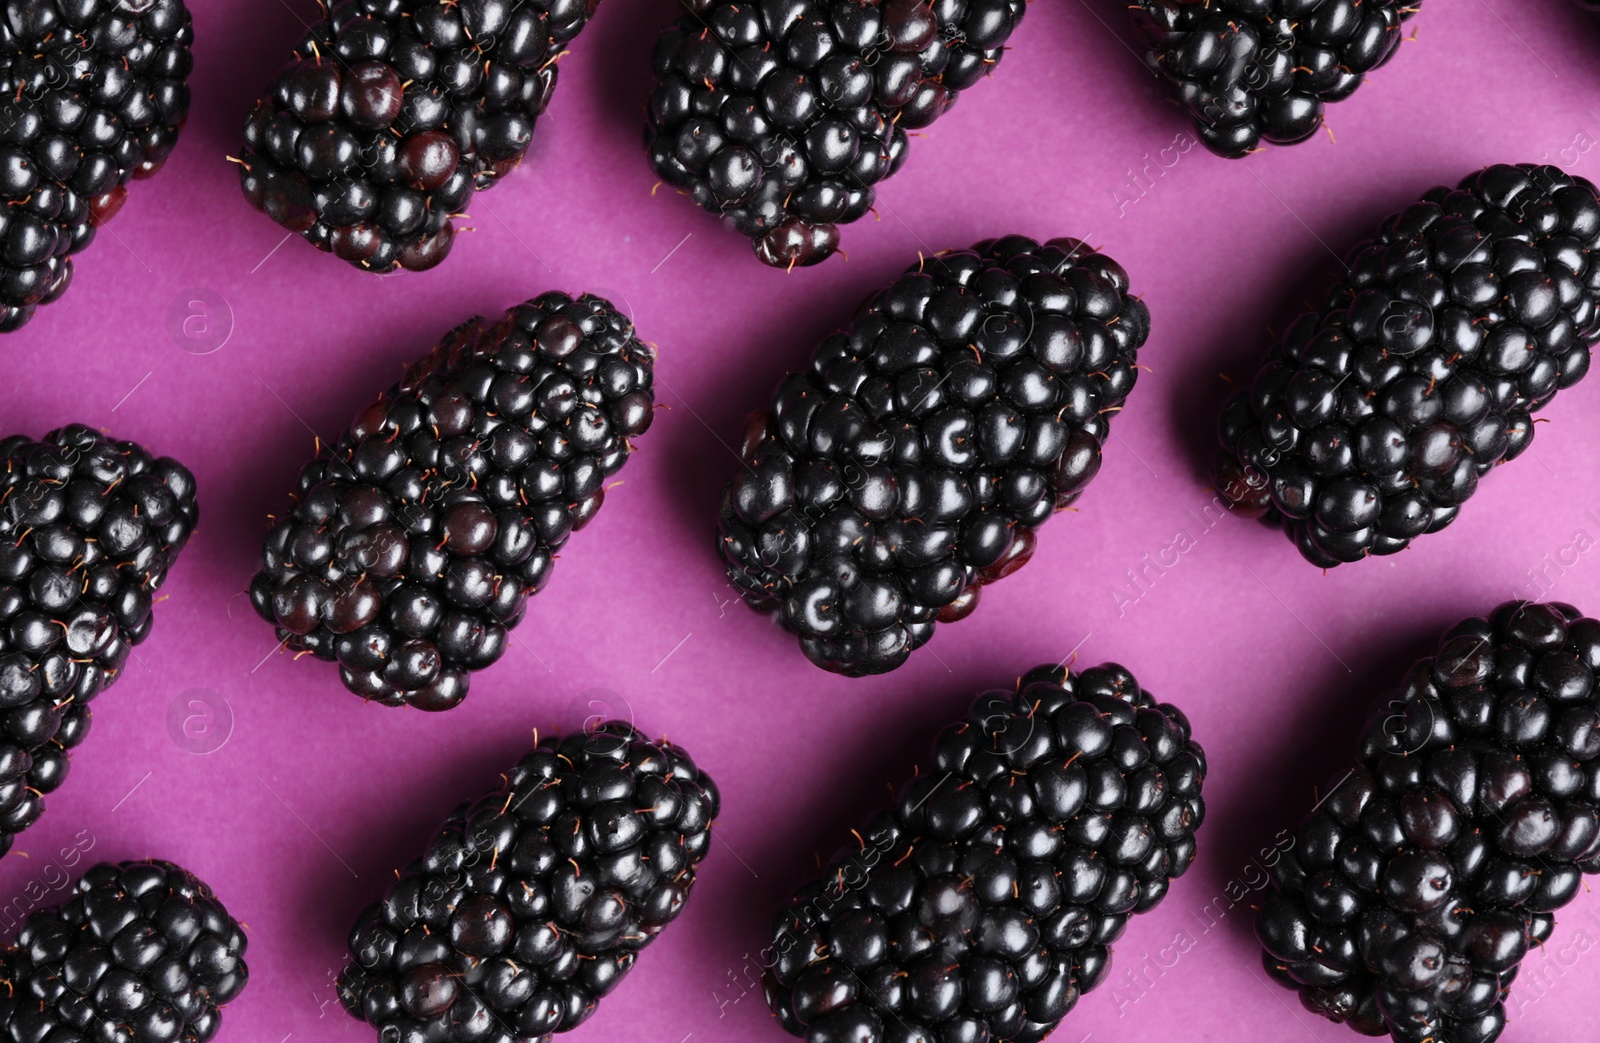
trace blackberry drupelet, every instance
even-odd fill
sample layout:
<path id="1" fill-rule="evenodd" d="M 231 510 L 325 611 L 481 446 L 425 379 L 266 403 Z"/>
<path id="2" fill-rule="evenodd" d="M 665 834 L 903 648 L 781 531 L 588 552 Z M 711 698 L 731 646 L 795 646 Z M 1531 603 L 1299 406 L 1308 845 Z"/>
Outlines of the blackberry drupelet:
<path id="1" fill-rule="evenodd" d="M 1269 353 L 1249 387 L 1236 393 L 1222 410 L 1213 479 L 1239 512 L 1282 526 L 1308 560 L 1324 568 L 1405 549 L 1415 537 L 1447 527 L 1490 469 L 1523 453 L 1534 436 L 1532 414 L 1585 375 L 1600 328 L 1600 200 L 1593 185 L 1551 166 L 1492 166 L 1465 179 L 1457 190 L 1437 188 L 1381 225 L 1376 237 L 1355 246 L 1324 310 L 1302 314 Z"/>
<path id="2" fill-rule="evenodd" d="M 135 443 L 113 441 L 81 425 L 53 431 L 40 443 L 19 435 L 0 440 L 0 855 L 43 813 L 43 796 L 59 787 L 67 775 L 69 752 L 82 741 L 91 721 L 89 702 L 117 680 L 132 647 L 147 638 L 153 622 L 153 597 L 190 536 L 198 517 L 194 478 L 178 461 L 154 457 Z"/>
<path id="3" fill-rule="evenodd" d="M 262 570 L 250 584 L 251 603 L 289 649 L 339 663 L 346 688 L 372 701 L 438 710 L 454 707 L 468 692 L 469 673 L 498 661 L 529 597 L 544 587 L 560 547 L 599 512 L 607 481 L 627 462 L 631 438 L 645 432 L 653 417 L 653 352 L 636 338 L 631 322 L 604 299 L 551 292 L 515 307 L 494 324 L 477 317 L 452 331 L 301 472 L 295 508 L 275 523 L 265 541 Z"/>
<path id="4" fill-rule="evenodd" d="M 27 917 L 16 944 L 0 956 L 8 988 L 0 992 L 0 1037 L 9 1043 L 32 1043 L 44 1040 L 135 1040 L 139 1043 L 202 1043 L 215 1037 L 222 1017 L 219 1008 L 240 995 L 249 976 L 243 957 L 248 942 L 240 927 L 205 883 L 174 863 L 152 860 L 94 865 L 77 883 L 73 895 L 61 906 L 36 910 Z"/>
<path id="5" fill-rule="evenodd" d="M 995 690 L 980 695 L 964 718 L 943 731 L 934 745 L 931 770 L 904 786 L 893 808 L 878 814 L 814 882 L 802 887 L 776 916 L 765 995 L 782 1028 L 816 1043 L 908 1043 L 987 1040 L 1031 1043 L 1047 1036 L 1081 997 L 1105 979 L 1114 943 L 1133 914 L 1153 908 L 1191 864 L 1204 809 L 1201 792 L 1207 762 L 1181 710 L 1150 697 L 1123 667 L 1109 663 L 1072 676 L 1061 666 L 1043 666 L 1022 677 L 1015 691 Z"/>
<path id="6" fill-rule="evenodd" d="M 431 269 L 447 257 L 456 233 L 454 222 L 476 191 L 490 188 L 521 162 L 530 144 L 536 119 L 549 105 L 557 79 L 557 61 L 586 25 L 599 0 L 339 0 L 309 32 L 246 123 L 241 183 L 249 203 L 320 249 L 373 272 Z"/>
<path id="7" fill-rule="evenodd" d="M 1325 104 L 1349 98 L 1369 73 L 1389 60 L 1401 45 L 1402 23 L 1417 12 L 1422 0 L 1207 0 L 1138 0 L 1132 7 L 1138 27 L 1146 42 L 1146 61 L 1156 73 L 1175 84 L 1204 144 L 1218 155 L 1236 159 L 1259 149 L 1262 143 L 1291 144 L 1306 140 L 1323 125 Z"/>
<path id="8" fill-rule="evenodd" d="M 1034 552 L 1036 527 L 1076 500 L 1098 470 L 1110 419 L 1135 385 L 1137 355 L 1149 332 L 1149 310 L 1130 293 L 1123 268 L 1075 239 L 1055 239 L 1044 245 L 1015 235 L 924 260 L 862 305 L 848 330 L 825 338 L 806 370 L 781 383 L 773 410 L 752 415 L 743 446 L 744 469 L 725 489 L 720 512 L 721 543 L 729 577 L 753 607 L 775 610 L 814 664 L 849 675 L 881 673 L 898 667 L 943 622 L 959 621 L 976 607 L 981 586 L 1015 572 Z"/>
<path id="9" fill-rule="evenodd" d="M 1268 970 L 1282 984 L 1298 990 L 1306 1008 L 1370 1035 L 1392 1034 L 1400 1043 L 1491 1043 L 1505 1024 L 1504 997 L 1527 950 L 1550 937 L 1556 912 L 1578 893 L 1584 872 L 1600 872 L 1600 624 L 1568 605 L 1508 602 L 1484 618 L 1467 619 L 1443 634 L 1436 653 L 1412 666 L 1395 698 L 1377 708 L 1362 738 L 1356 765 L 1338 778 L 1300 828 L 1297 843 L 1273 869 L 1277 890 L 1256 920 Z"/>
<path id="10" fill-rule="evenodd" d="M 581 1025 L 633 966 L 639 952 L 681 913 L 709 844 L 720 797 L 710 778 L 678 746 L 650 742 L 627 723 L 612 721 L 567 738 L 545 737 L 507 775 L 500 789 L 456 808 L 420 859 L 407 866 L 382 900 L 360 914 L 350 936 L 351 961 L 339 978 L 339 998 L 352 1015 L 374 1025 L 384 1043 L 530 1043 Z"/>
<path id="11" fill-rule="evenodd" d="M 29 321 L 39 305 L 59 299 L 70 283 L 74 255 L 87 247 L 101 226 L 122 208 L 130 179 L 151 177 L 168 158 L 187 114 L 189 95 L 185 82 L 191 67 L 192 22 L 182 0 L 8 0 L 0 10 L 0 332 L 14 331 Z"/>
<path id="12" fill-rule="evenodd" d="M 1001 59 L 1005 43 L 1026 12 L 1026 0 L 719 0 L 683 0 L 688 12 L 658 40 L 652 61 L 658 83 L 649 102 L 645 144 L 657 175 L 749 238 L 762 262 L 781 267 L 815 264 L 834 254 L 839 244 L 839 225 L 859 220 L 873 205 L 876 185 L 903 165 L 910 131 L 930 125 Z"/>

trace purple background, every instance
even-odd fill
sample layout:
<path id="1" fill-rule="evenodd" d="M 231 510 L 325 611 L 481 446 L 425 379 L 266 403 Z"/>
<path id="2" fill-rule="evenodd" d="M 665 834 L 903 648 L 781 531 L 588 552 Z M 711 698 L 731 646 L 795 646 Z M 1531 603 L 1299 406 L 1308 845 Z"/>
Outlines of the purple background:
<path id="1" fill-rule="evenodd" d="M 1427 4 L 1395 62 L 1331 115 L 1335 135 L 1231 164 L 1182 145 L 1187 123 L 1131 52 L 1122 0 L 1037 1 L 1001 69 L 916 142 L 905 170 L 881 191 L 880 218 L 845 229 L 845 259 L 788 275 L 760 267 L 743 241 L 655 182 L 639 147 L 651 42 L 675 4 L 608 0 L 571 53 L 525 169 L 471 205 L 475 226 L 442 269 L 381 279 L 314 251 L 247 208 L 229 163 L 246 112 L 315 11 L 309 0 L 193 0 L 198 39 L 192 119 L 173 159 L 81 258 L 75 287 L 4 344 L 3 434 L 82 421 L 183 459 L 199 476 L 203 524 L 167 585 L 153 634 L 107 697 L 65 787 L 0 867 L 0 898 L 62 878 L 52 859 L 81 832 L 93 858 L 171 857 L 205 877 L 249 929 L 252 984 L 224 1015 L 224 1039 L 271 1043 L 372 1039 L 333 999 L 347 925 L 453 804 L 492 787 L 538 729 L 575 728 L 593 711 L 625 716 L 686 746 L 720 781 L 726 804 L 696 897 L 577 1039 L 666 1043 L 780 1039 L 751 980 L 774 906 L 915 763 L 933 734 L 976 692 L 1080 647 L 1080 664 L 1122 660 L 1156 693 L 1184 705 L 1211 757 L 1210 812 L 1194 870 L 1119 942 L 1109 985 L 1085 998 L 1055 1039 L 1352 1039 L 1264 981 L 1244 905 L 1206 929 L 1207 906 L 1260 880 L 1251 857 L 1296 820 L 1349 749 L 1367 701 L 1452 620 L 1546 590 L 1600 613 L 1600 377 L 1561 395 L 1527 458 L 1487 481 L 1453 528 L 1396 557 L 1319 573 L 1278 534 L 1233 518 L 1207 529 L 1204 467 L 1224 371 L 1244 379 L 1269 338 L 1351 243 L 1424 190 L 1489 163 L 1546 159 L 1600 177 L 1600 27 L 1562 0 L 1464 0 Z M 1079 506 L 1046 527 L 1035 560 L 890 677 L 850 681 L 811 668 L 787 636 L 733 601 L 712 546 L 715 503 L 745 416 L 864 296 L 924 252 L 1013 231 L 1088 238 L 1121 261 L 1155 316 L 1145 375 L 1114 431 L 1101 477 Z M 661 413 L 597 521 L 575 539 L 499 665 L 476 678 L 467 705 L 440 717 L 361 704 L 342 690 L 330 665 L 283 656 L 244 598 L 269 512 L 282 509 L 301 463 L 447 328 L 552 288 L 610 295 L 660 349 Z M 1583 893 L 1513 993 L 1510 1041 L 1567 1038 L 1587 1024 L 1600 974 L 1600 898 Z M 201 756 L 174 739 L 168 708 L 209 691 L 222 748 Z M 1182 532 L 1195 544 L 1143 589 L 1125 578 Z M 224 346 L 183 334 L 187 301 L 211 299 Z M 1171 168 L 1135 188 L 1129 171 L 1162 158 Z M 1165 951 L 1170 966 L 1141 981 L 1127 974 Z"/>

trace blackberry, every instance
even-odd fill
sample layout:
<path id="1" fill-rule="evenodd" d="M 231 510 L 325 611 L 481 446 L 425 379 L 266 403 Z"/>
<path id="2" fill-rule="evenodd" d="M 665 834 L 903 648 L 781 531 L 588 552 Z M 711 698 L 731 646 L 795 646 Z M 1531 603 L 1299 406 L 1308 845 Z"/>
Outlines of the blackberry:
<path id="1" fill-rule="evenodd" d="M 183 0 L 8 0 L 0 8 L 0 332 L 14 331 L 28 322 L 40 304 L 56 301 L 70 285 L 73 255 L 89 246 L 99 226 L 110 220 L 124 204 L 129 180 L 153 176 L 169 156 L 188 111 L 189 95 L 185 81 L 191 69 L 192 24 Z"/>
<path id="2" fill-rule="evenodd" d="M 319 248 L 372 272 L 431 269 L 447 257 L 457 232 L 454 222 L 476 191 L 490 188 L 524 159 L 538 117 L 549 105 L 557 79 L 557 60 L 586 25 L 599 0 L 340 0 L 312 27 L 247 121 L 240 167 L 243 191 L 252 205 Z"/>
<path id="3" fill-rule="evenodd" d="M 1076 240 L 1035 241 L 1014 235 L 924 260 L 862 305 L 848 330 L 825 338 L 806 371 L 783 380 L 772 411 L 752 415 L 741 453 L 745 468 L 724 490 L 719 531 L 729 577 L 753 607 L 775 610 L 815 664 L 850 676 L 894 670 L 931 636 L 936 622 L 959 621 L 976 607 L 981 586 L 1020 569 L 1033 554 L 1037 526 L 1076 500 L 1098 470 L 1109 421 L 1134 386 L 1136 356 L 1149 331 L 1149 312 L 1128 290 L 1128 276 L 1117 263 Z"/>
<path id="4" fill-rule="evenodd" d="M 1484 618 L 1466 619 L 1443 634 L 1435 654 L 1411 667 L 1395 698 L 1379 706 L 1362 737 L 1356 762 L 1300 826 L 1297 843 L 1274 868 L 1277 892 L 1258 914 L 1257 928 L 1268 972 L 1298 992 L 1306 1008 L 1371 1035 L 1391 1034 L 1400 1042 L 1490 1043 L 1505 1024 L 1504 998 L 1526 951 L 1550 937 L 1556 912 L 1578 893 L 1584 872 L 1600 872 L 1600 624 L 1568 605 L 1507 602 Z"/>
<path id="5" fill-rule="evenodd" d="M 1181 710 L 1150 697 L 1123 667 L 1107 663 L 1073 677 L 1061 666 L 1038 667 L 1020 679 L 1016 691 L 996 690 L 981 694 L 963 719 L 942 731 L 934 746 L 931 771 L 918 774 L 820 875 L 793 895 L 775 919 L 765 995 L 782 1028 L 816 1043 L 986 1040 L 1031 1043 L 1047 1036 L 1083 995 L 1105 979 L 1114 943 L 1132 914 L 1152 909 L 1193 862 L 1207 760 Z"/>
<path id="6" fill-rule="evenodd" d="M 930 125 L 1001 59 L 1005 43 L 1026 12 L 1027 0 L 778 0 L 754 4 L 736 0 L 682 0 L 687 12 L 658 41 L 651 61 L 658 81 L 649 103 L 645 142 L 653 168 L 666 183 L 688 192 L 700 207 L 721 216 L 750 241 L 762 262 L 781 267 L 815 264 L 832 255 L 839 245 L 839 225 L 860 219 L 873 205 L 876 185 L 903 165 L 910 131 Z"/>
<path id="7" fill-rule="evenodd" d="M 0 440 L 0 855 L 43 813 L 43 798 L 67 777 L 69 752 L 81 742 L 91 723 L 90 702 L 119 677 L 132 648 L 149 636 L 154 595 L 189 538 L 198 518 L 194 477 L 171 458 L 155 458 L 135 443 L 113 441 L 81 425 L 51 432 L 41 443 L 19 435 Z"/>
<path id="8" fill-rule="evenodd" d="M 506 777 L 500 789 L 454 810 L 420 859 L 407 866 L 382 900 L 361 912 L 350 934 L 351 959 L 338 980 L 339 997 L 349 1013 L 377 1027 L 380 1039 L 394 1043 L 533 1043 L 582 1024 L 631 969 L 640 951 L 678 916 L 689 896 L 719 808 L 718 789 L 684 751 L 666 742 L 651 743 L 627 723 L 612 721 L 571 737 L 543 737 Z"/>
<path id="9" fill-rule="evenodd" d="M 1457 190 L 1437 188 L 1381 225 L 1376 237 L 1355 246 L 1324 310 L 1303 313 L 1270 352 L 1248 388 L 1236 393 L 1222 410 L 1213 478 L 1238 511 L 1282 526 L 1308 560 L 1324 568 L 1403 550 L 1415 538 L 1448 526 L 1491 468 L 1526 451 L 1535 433 L 1531 415 L 1586 374 L 1600 327 L 1600 205 L 1594 185 L 1549 166 L 1492 166 L 1465 179 Z"/>
<path id="10" fill-rule="evenodd" d="M 9 1043 L 49 1040 L 136 1040 L 140 1043 L 203 1043 L 217 1035 L 223 1006 L 241 994 L 249 976 L 243 958 L 247 942 L 240 927 L 205 883 L 175 864 L 153 860 L 98 864 L 84 873 L 66 903 L 30 913 L 15 944 L 2 955 L 7 988 L 0 995 L 0 1037 Z"/>
<path id="11" fill-rule="evenodd" d="M 294 509 L 272 525 L 249 597 L 288 649 L 338 663 L 347 689 L 377 703 L 443 710 L 457 705 L 468 692 L 469 674 L 499 660 L 530 596 L 544 587 L 561 546 L 596 515 L 605 497 L 604 482 L 627 462 L 631 438 L 645 432 L 653 417 L 653 352 L 636 338 L 630 321 L 602 298 L 550 292 L 516 307 L 495 323 L 477 317 L 452 331 L 302 471 Z"/>
<path id="12" fill-rule="evenodd" d="M 1135 22 L 1146 42 L 1146 62 L 1158 74 L 1175 84 L 1204 144 L 1216 154 L 1234 159 L 1258 150 L 1262 142 L 1293 145 L 1310 137 L 1323 125 L 1325 104 L 1349 98 L 1370 72 L 1387 62 L 1400 47 L 1402 24 L 1418 11 L 1422 0 L 1207 0 L 1137 0 L 1133 7 Z"/>

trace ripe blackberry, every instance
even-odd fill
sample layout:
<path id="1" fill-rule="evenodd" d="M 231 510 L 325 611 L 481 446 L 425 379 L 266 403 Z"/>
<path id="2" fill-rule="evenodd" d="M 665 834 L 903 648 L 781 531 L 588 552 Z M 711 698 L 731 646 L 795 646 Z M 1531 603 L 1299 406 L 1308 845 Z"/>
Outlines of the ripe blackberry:
<path id="1" fill-rule="evenodd" d="M 198 516 L 193 475 L 171 458 L 155 458 L 135 443 L 113 441 L 81 425 L 53 431 L 40 443 L 19 435 L 0 440 L 0 855 L 43 811 L 42 796 L 56 789 L 67 776 L 69 751 L 82 740 L 90 725 L 90 701 L 116 681 L 133 646 L 147 638 L 153 622 L 153 597 L 192 532 Z"/>
<path id="2" fill-rule="evenodd" d="M 817 1043 L 848 1040 L 880 1043 L 979 1040 L 1031 1043 L 1047 1036 L 1080 998 L 1105 979 L 1114 943 L 1132 914 L 1152 909 L 1193 861 L 1207 760 L 1180 709 L 1154 700 L 1121 665 L 1106 664 L 1071 677 L 1063 667 L 1040 666 L 1020 679 L 1016 691 L 996 690 L 980 695 L 964 718 L 943 731 L 934 745 L 931 770 L 905 785 L 892 809 L 880 813 L 820 875 L 791 898 L 775 919 L 765 997 L 783 1029 Z"/>
<path id="3" fill-rule="evenodd" d="M 721 545 L 729 576 L 752 606 L 775 610 L 813 663 L 849 675 L 881 673 L 896 668 L 944 622 L 960 620 L 976 607 L 981 586 L 1012 573 L 1033 555 L 1036 527 L 1076 500 L 1098 470 L 1109 421 L 1134 386 L 1136 356 L 1149 331 L 1149 310 L 1130 294 L 1124 269 L 1075 239 L 1055 239 L 1044 245 L 1015 235 L 924 260 L 862 305 L 848 330 L 824 339 L 806 372 L 789 376 L 779 387 L 773 410 L 752 415 L 743 446 L 744 469 L 725 489 L 720 512 Z"/>
<path id="4" fill-rule="evenodd" d="M 1268 355 L 1249 387 L 1236 393 L 1222 411 L 1214 479 L 1239 511 L 1282 526 L 1308 560 L 1324 568 L 1405 549 L 1415 537 L 1447 527 L 1491 468 L 1522 453 L 1534 437 L 1531 415 L 1585 375 L 1600 328 L 1600 206 L 1594 185 L 1551 166 L 1492 166 L 1468 177 L 1455 191 L 1439 187 L 1381 225 L 1376 237 L 1355 246 L 1324 310 L 1302 314 Z"/>
<path id="5" fill-rule="evenodd" d="M 23 327 L 40 304 L 57 300 L 71 282 L 72 256 L 88 246 L 98 228 L 121 210 L 129 179 L 152 177 L 170 154 L 187 113 L 189 96 L 185 81 L 192 66 L 190 15 L 181 0 L 8 0 L 0 9 L 0 333 Z"/>
<path id="6" fill-rule="evenodd" d="M 1299 991 L 1306 1008 L 1370 1035 L 1391 1034 L 1400 1042 L 1490 1043 L 1505 1025 L 1504 997 L 1528 948 L 1550 937 L 1554 912 L 1575 897 L 1585 872 L 1600 872 L 1600 624 L 1567 605 L 1508 602 L 1485 618 L 1466 619 L 1445 633 L 1435 654 L 1410 668 L 1397 696 L 1379 707 L 1363 733 L 1356 765 L 1334 785 L 1301 826 L 1295 847 L 1273 868 L 1278 891 L 1256 920 L 1268 970 L 1278 981 Z"/>
<path id="7" fill-rule="evenodd" d="M 456 234 L 454 223 L 476 190 L 488 189 L 523 160 L 538 117 L 549 104 L 557 79 L 557 61 L 591 17 L 599 0 L 339 0 L 298 45 L 291 60 L 248 118 L 240 167 L 243 191 L 252 205 L 319 248 L 371 271 L 427 270 L 445 260 Z"/>
<path id="8" fill-rule="evenodd" d="M 658 40 L 652 62 L 658 82 L 649 103 L 645 145 L 656 173 L 749 238 L 762 262 L 781 267 L 815 264 L 832 255 L 839 245 L 839 225 L 857 220 L 873 206 L 875 185 L 899 169 L 906 156 L 907 132 L 930 125 L 1001 59 L 1005 43 L 1026 12 L 1026 0 L 785 0 L 755 4 L 735 0 L 683 0 L 688 12 Z"/>
<path id="9" fill-rule="evenodd" d="M 1418 0 L 1210 0 L 1138 0 L 1133 7 L 1136 24 L 1146 41 L 1146 64 L 1177 86 L 1202 142 L 1217 155 L 1236 159 L 1259 149 L 1261 143 L 1292 144 L 1306 140 L 1323 125 L 1325 104 L 1349 98 L 1370 72 L 1387 62 L 1399 48 L 1403 23 L 1420 9 Z"/>
<path id="10" fill-rule="evenodd" d="M 533 1043 L 582 1024 L 631 969 L 639 952 L 682 911 L 710 842 L 710 827 L 719 810 L 719 791 L 685 752 L 667 742 L 651 743 L 627 723 L 612 720 L 587 733 L 542 739 L 505 778 L 501 788 L 454 810 L 420 859 L 407 866 L 383 898 L 360 914 L 350 936 L 351 959 L 338 981 L 340 999 L 349 1013 L 373 1025 L 385 1043 Z"/>
<path id="11" fill-rule="evenodd" d="M 264 542 L 263 567 L 250 586 L 251 603 L 289 649 L 339 663 L 348 690 L 383 704 L 441 710 L 456 706 L 468 692 L 469 673 L 498 661 L 530 595 L 543 588 L 560 547 L 599 512 L 607 480 L 624 465 L 632 448 L 628 440 L 646 431 L 653 417 L 653 352 L 635 337 L 631 322 L 604 299 L 551 292 L 517 306 L 492 325 L 477 317 L 452 331 L 301 472 L 294 510 L 276 521 Z"/>
<path id="12" fill-rule="evenodd" d="M 249 976 L 243 958 L 247 943 L 241 928 L 206 885 L 181 867 L 161 860 L 98 864 L 84 873 L 66 903 L 30 913 L 15 944 L 2 955 L 7 988 L 0 995 L 0 1037 L 9 1043 L 49 1040 L 117 1040 L 144 1043 L 203 1043 L 217 1035 L 222 1006 L 239 996 Z"/>

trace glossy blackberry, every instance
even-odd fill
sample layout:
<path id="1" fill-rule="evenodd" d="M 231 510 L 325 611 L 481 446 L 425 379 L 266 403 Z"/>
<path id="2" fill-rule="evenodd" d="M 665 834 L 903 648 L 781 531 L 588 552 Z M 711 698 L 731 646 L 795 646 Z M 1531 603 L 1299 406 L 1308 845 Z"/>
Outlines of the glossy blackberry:
<path id="1" fill-rule="evenodd" d="M 0 332 L 13 331 L 27 323 L 39 305 L 56 300 L 69 287 L 73 256 L 88 246 L 98 229 L 123 206 L 128 180 L 153 176 L 170 154 L 188 110 L 189 95 L 185 82 L 191 67 L 192 22 L 182 0 L 7 0 L 0 8 Z"/>
<path id="2" fill-rule="evenodd" d="M 243 191 L 250 203 L 287 229 L 352 264 L 377 272 L 430 269 L 449 255 L 459 218 L 475 191 L 489 188 L 523 160 L 538 117 L 548 106 L 557 79 L 557 61 L 587 23 L 599 0 L 341 0 L 313 27 L 247 121 L 240 168 Z"/>
<path id="3" fill-rule="evenodd" d="M 505 778 L 501 788 L 454 810 L 420 859 L 407 866 L 382 899 L 360 914 L 350 935 L 351 959 L 338 980 L 340 1000 L 351 1014 L 373 1025 L 386 1043 L 531 1043 L 582 1024 L 631 969 L 640 951 L 682 912 L 709 844 L 720 797 L 711 779 L 676 745 L 650 742 L 626 722 L 610 721 L 579 735 L 543 738 Z"/>
<path id="4" fill-rule="evenodd" d="M 43 796 L 57 788 L 67 775 L 69 751 L 81 741 L 90 724 L 89 702 L 118 679 L 132 648 L 151 632 L 153 598 L 198 521 L 194 476 L 171 458 L 155 458 L 135 443 L 114 441 L 80 425 L 53 431 L 40 443 L 19 435 L 0 440 L 0 855 L 43 812 Z"/>
<path id="5" fill-rule="evenodd" d="M 1420 9 L 1421 0 L 1207 0 L 1139 0 L 1131 7 L 1147 47 L 1146 60 L 1152 69 L 1176 85 L 1204 144 L 1218 155 L 1235 159 L 1259 149 L 1262 143 L 1291 144 L 1306 140 L 1323 125 L 1325 104 L 1347 99 L 1372 71 L 1392 58 L 1402 41 L 1402 24 Z"/>
<path id="6" fill-rule="evenodd" d="M 60 906 L 36 910 L 26 919 L 16 944 L 3 953 L 6 989 L 0 992 L 0 1039 L 13 1043 L 49 1040 L 115 1040 L 142 1043 L 202 1043 L 215 1037 L 222 1017 L 219 1008 L 239 996 L 249 977 L 243 958 L 247 942 L 239 924 L 204 883 L 172 862 L 144 861 L 98 864 L 85 872 L 70 898 Z"/>
<path id="7" fill-rule="evenodd" d="M 1128 277 L 1119 265 L 1076 240 L 1056 239 L 1044 245 L 1015 235 L 924 260 L 863 305 L 847 330 L 824 339 L 806 371 L 783 380 L 771 411 L 752 415 L 741 454 L 745 467 L 726 488 L 720 511 L 720 538 L 729 577 L 752 606 L 775 611 L 814 663 L 853 676 L 893 670 L 930 637 L 936 622 L 958 621 L 976 608 L 980 586 L 1011 574 L 1032 556 L 1037 526 L 1076 500 L 1098 470 L 1109 422 L 1136 383 L 1136 356 L 1149 331 L 1149 310 L 1128 292 Z"/>
<path id="8" fill-rule="evenodd" d="M 942 731 L 934 746 L 931 767 L 904 786 L 892 809 L 878 813 L 821 875 L 790 898 L 775 920 L 765 995 L 782 1028 L 813 1043 L 959 1041 L 1031 1043 L 1047 1036 L 1083 995 L 1105 979 L 1113 945 L 1133 914 L 1153 908 L 1191 864 L 1204 809 L 1201 792 L 1207 761 L 1180 709 L 1154 700 L 1120 665 L 1105 664 L 1072 677 L 1062 666 L 1035 668 L 1013 690 L 981 694 L 964 718 Z"/>
<path id="9" fill-rule="evenodd" d="M 469 674 L 499 660 L 530 596 L 544 587 L 560 547 L 599 512 L 608 479 L 617 473 L 653 417 L 653 352 L 636 338 L 631 322 L 604 299 L 551 292 L 516 307 L 495 323 L 476 318 L 452 331 L 302 471 L 294 509 L 275 522 L 265 542 L 262 570 L 249 587 L 252 604 L 288 649 L 339 663 L 346 688 L 372 701 L 440 711 L 457 705 L 468 691 Z"/>
<path id="10" fill-rule="evenodd" d="M 860 219 L 873 205 L 876 185 L 904 164 L 910 131 L 930 125 L 1002 59 L 1005 44 L 1026 11 L 1026 0 L 717 0 L 683 0 L 688 12 L 658 40 L 652 61 L 658 83 L 649 102 L 645 144 L 656 174 L 749 238 L 762 262 L 781 267 L 815 264 L 832 255 L 839 245 L 839 225 Z"/>
<path id="11" fill-rule="evenodd" d="M 1415 663 L 1394 698 L 1378 706 L 1363 735 L 1355 767 L 1340 775 L 1300 828 L 1297 843 L 1273 869 L 1278 892 L 1262 909 L 1256 923 L 1268 971 L 1284 985 L 1297 989 L 1306 1008 L 1372 1035 L 1392 1034 L 1400 1043 L 1490 1043 L 1505 1024 L 1504 998 L 1524 954 L 1551 935 L 1555 913 L 1579 892 L 1583 873 L 1600 871 L 1600 624 L 1567 605 L 1508 602 L 1485 618 L 1467 619 L 1444 633 L 1435 655 Z"/>
<path id="12" fill-rule="evenodd" d="M 1239 512 L 1281 525 L 1307 559 L 1323 568 L 1402 550 L 1416 537 L 1448 526 L 1491 468 L 1524 452 L 1534 436 L 1532 414 L 1585 375 L 1600 328 L 1600 204 L 1594 185 L 1549 166 L 1494 166 L 1467 177 L 1456 191 L 1438 187 L 1382 224 L 1376 237 L 1355 246 L 1324 310 L 1303 313 L 1270 352 L 1248 388 L 1238 391 L 1222 410 L 1213 479 Z"/>

